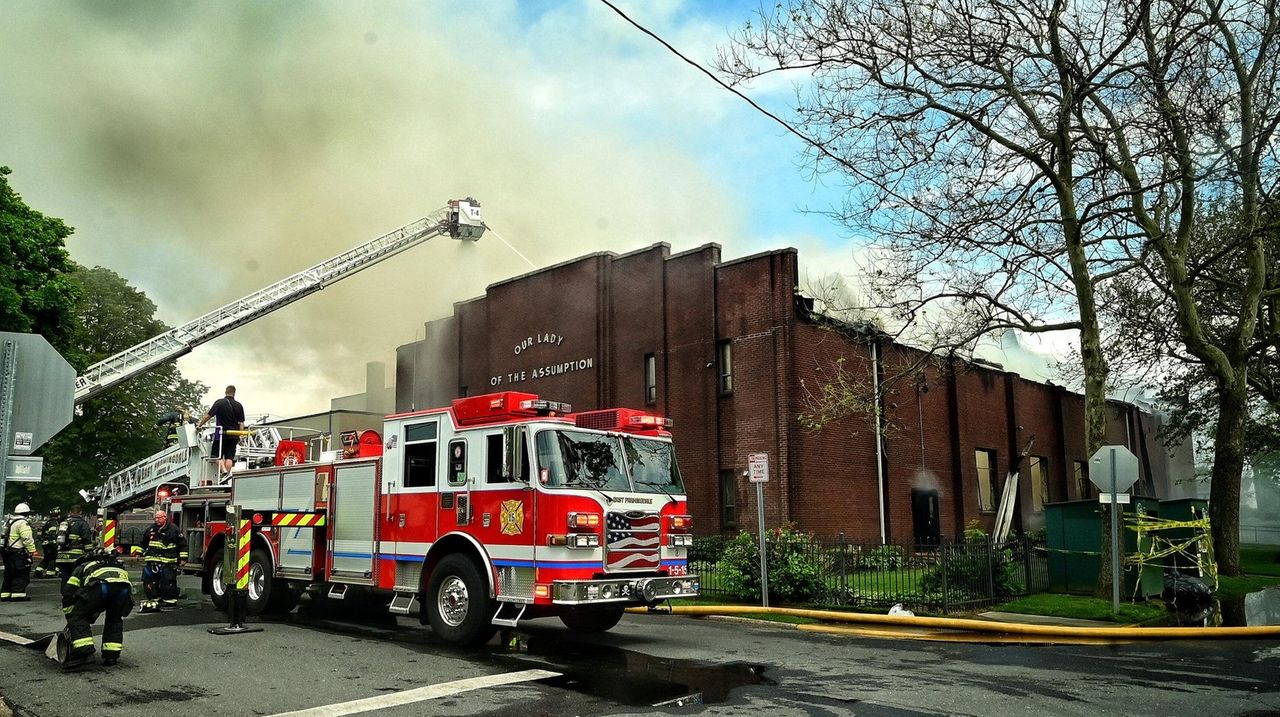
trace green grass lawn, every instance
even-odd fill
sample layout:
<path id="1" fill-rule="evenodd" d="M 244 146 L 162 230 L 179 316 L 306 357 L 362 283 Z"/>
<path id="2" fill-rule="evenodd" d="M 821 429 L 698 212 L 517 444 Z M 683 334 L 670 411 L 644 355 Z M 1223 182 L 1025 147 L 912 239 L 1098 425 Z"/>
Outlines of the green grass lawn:
<path id="1" fill-rule="evenodd" d="M 996 606 L 991 610 L 1013 613 L 1110 621 L 1128 624 L 1150 620 L 1167 614 L 1164 605 L 1156 600 L 1139 603 L 1121 602 L 1119 615 L 1112 615 L 1112 601 L 1087 596 L 1047 593 L 1037 593 Z"/>
<path id="2" fill-rule="evenodd" d="M 1260 546 L 1242 545 L 1240 551 L 1241 566 L 1246 575 L 1267 575 L 1280 577 L 1280 562 L 1275 561 L 1280 552 L 1280 548 L 1272 546 Z"/>

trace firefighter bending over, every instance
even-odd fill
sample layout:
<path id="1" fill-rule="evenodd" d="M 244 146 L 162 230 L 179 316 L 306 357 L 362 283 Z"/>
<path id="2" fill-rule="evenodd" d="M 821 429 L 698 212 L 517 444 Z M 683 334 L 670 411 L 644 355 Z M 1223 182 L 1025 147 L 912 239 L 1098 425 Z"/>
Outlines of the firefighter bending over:
<path id="1" fill-rule="evenodd" d="M 102 636 L 102 665 L 116 665 L 123 646 L 123 619 L 132 610 L 133 604 L 128 573 L 114 554 L 104 551 L 87 557 L 77 564 L 62 588 L 62 604 L 67 621 L 66 635 L 69 645 L 63 668 L 69 669 L 93 662 L 95 652 L 92 626 L 100 614 L 105 614 Z"/>
<path id="2" fill-rule="evenodd" d="M 54 507 L 40 529 L 40 537 L 42 556 L 41 564 L 33 569 L 34 576 L 39 577 L 53 576 L 57 574 L 56 561 L 58 551 L 57 538 L 59 527 L 62 521 L 60 508 Z"/>
<path id="3" fill-rule="evenodd" d="M 4 572 L 3 581 L 0 585 L 0 601 L 26 601 L 30 600 L 26 592 L 36 549 L 31 527 L 27 516 L 30 511 L 28 504 L 22 501 L 15 507 L 13 516 L 5 523 L 0 542 L 0 552 L 3 558 Z"/>
<path id="4" fill-rule="evenodd" d="M 66 519 L 59 524 L 56 541 L 58 551 L 56 562 L 60 575 L 61 582 L 65 586 L 77 562 L 81 560 L 94 542 L 93 533 L 83 514 L 83 508 L 77 504 L 73 504 Z"/>
<path id="5" fill-rule="evenodd" d="M 143 554 L 144 565 L 142 577 L 146 595 L 141 605 L 141 612 L 157 611 L 160 607 L 174 607 L 177 603 L 178 591 L 176 579 L 178 569 L 187 562 L 188 554 L 187 543 L 181 531 L 169 521 L 167 512 L 158 509 L 154 516 L 154 524 L 145 531 L 139 544 L 135 544 L 132 549 L 133 554 Z"/>

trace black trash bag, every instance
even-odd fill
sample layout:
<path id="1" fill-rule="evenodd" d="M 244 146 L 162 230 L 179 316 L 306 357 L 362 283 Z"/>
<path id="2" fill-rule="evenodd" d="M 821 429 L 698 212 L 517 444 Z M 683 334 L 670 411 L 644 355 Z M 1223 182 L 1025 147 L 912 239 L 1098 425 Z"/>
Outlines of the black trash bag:
<path id="1" fill-rule="evenodd" d="M 1162 598 L 1176 609 L 1186 611 L 1209 605 L 1212 601 L 1212 590 L 1198 577 L 1184 574 L 1173 568 L 1167 568 L 1164 572 Z"/>

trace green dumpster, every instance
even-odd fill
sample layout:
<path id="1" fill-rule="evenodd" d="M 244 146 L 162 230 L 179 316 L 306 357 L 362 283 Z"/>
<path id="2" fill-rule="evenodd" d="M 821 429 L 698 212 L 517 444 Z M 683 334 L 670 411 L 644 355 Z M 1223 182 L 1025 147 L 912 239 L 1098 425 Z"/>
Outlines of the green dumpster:
<path id="1" fill-rule="evenodd" d="M 1096 588 L 1100 564 L 1101 520 L 1110 521 L 1110 507 L 1094 499 L 1045 504 L 1046 545 L 1048 552 L 1049 590 L 1056 592 L 1090 594 Z M 1120 594 L 1126 599 L 1142 599 L 1161 594 L 1163 585 L 1161 565 L 1151 565 L 1141 570 L 1129 569 L 1122 572 L 1123 585 Z M 1122 514 L 1132 514 L 1140 510 L 1149 515 L 1160 515 L 1160 503 L 1152 498 L 1132 497 L 1131 503 L 1120 506 Z M 1146 539 L 1140 547 L 1135 532 L 1125 529 L 1121 552 L 1128 554 L 1147 549 Z"/>

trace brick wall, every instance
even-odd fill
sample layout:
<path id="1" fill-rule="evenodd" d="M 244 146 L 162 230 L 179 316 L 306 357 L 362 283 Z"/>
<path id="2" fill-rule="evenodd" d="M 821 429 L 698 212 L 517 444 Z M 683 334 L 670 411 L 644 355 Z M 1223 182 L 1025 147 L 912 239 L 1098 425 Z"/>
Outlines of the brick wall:
<path id="1" fill-rule="evenodd" d="M 489 286 L 484 297 L 456 304 L 454 316 L 427 325 L 428 340 L 400 347 L 397 353 L 397 410 L 442 405 L 465 388 L 470 395 L 502 390 L 522 390 L 573 403 L 578 411 L 607 406 L 645 407 L 644 356 L 656 356 L 657 397 L 652 409 L 674 419 L 673 433 L 697 534 L 756 529 L 755 488 L 742 477 L 749 453 L 769 453 L 771 479 L 765 490 L 766 524 L 772 527 L 788 522 L 827 538 L 843 532 L 850 541 L 875 542 L 881 538 L 881 491 L 873 413 L 854 415 L 808 431 L 798 419 L 810 407 L 805 398 L 842 371 L 871 392 L 873 340 L 879 341 L 884 388 L 883 522 L 889 540 L 906 541 L 916 538 L 912 490 L 937 491 L 937 533 L 955 536 L 973 519 L 990 531 L 995 512 L 979 510 L 976 449 L 994 450 L 992 488 L 996 504 L 1012 459 L 1034 435 L 1033 455 L 1043 457 L 1048 469 L 1048 502 L 1082 497 L 1074 481 L 1073 461 L 1085 461 L 1082 398 L 1059 387 L 1034 383 L 990 365 L 944 360 L 843 325 L 816 322 L 795 306 L 796 252 L 787 248 L 723 263 L 716 244 L 672 256 L 664 243 L 625 255 L 594 254 Z M 1130 415 L 1127 404 L 1109 405 L 1108 441 L 1123 444 L 1149 430 Z M 1022 470 L 1015 528 L 1035 529 L 1044 516 L 1032 508 L 1030 471 Z M 733 391 L 723 395 L 718 388 L 717 342 L 729 341 L 733 356 Z M 731 474 L 738 521 L 723 526 L 720 475 Z M 573 370 L 540 376 L 537 369 L 571 363 Z"/>

